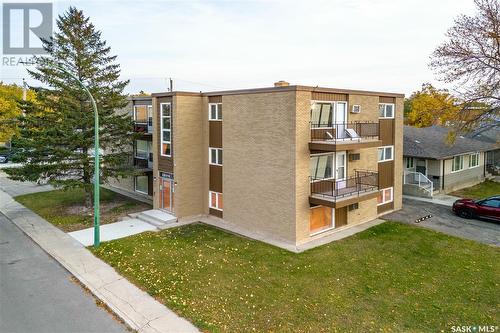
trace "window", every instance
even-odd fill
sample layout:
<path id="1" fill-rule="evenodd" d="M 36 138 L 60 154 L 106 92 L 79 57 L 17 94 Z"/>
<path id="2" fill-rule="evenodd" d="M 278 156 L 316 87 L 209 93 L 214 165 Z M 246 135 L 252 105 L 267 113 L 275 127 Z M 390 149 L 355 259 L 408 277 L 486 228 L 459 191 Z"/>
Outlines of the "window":
<path id="1" fill-rule="evenodd" d="M 455 156 L 453 159 L 452 168 L 452 172 L 456 172 L 459 171 L 463 169 L 463 155 L 459 156 Z"/>
<path id="2" fill-rule="evenodd" d="M 153 125 L 153 118 L 152 113 L 153 115 L 152 109 L 152 105 L 148 105 L 147 107 L 148 115 L 148 126 L 152 127 Z"/>
<path id="3" fill-rule="evenodd" d="M 171 103 L 160 103 L 161 117 L 161 155 L 169 157 L 171 156 L 171 115 L 172 117 L 171 110 Z"/>
<path id="4" fill-rule="evenodd" d="M 222 165 L 223 163 L 223 150 L 219 148 L 209 148 L 209 164 L 214 165 Z"/>
<path id="5" fill-rule="evenodd" d="M 323 206 L 318 206 L 310 208 L 310 230 L 311 234 L 319 233 L 319 232 L 330 229 L 334 226 L 334 212 L 332 208 Z"/>
<path id="6" fill-rule="evenodd" d="M 223 197 L 222 193 L 217 192 L 209 191 L 209 207 L 213 209 L 221 210 L 222 212 L 223 208 Z"/>
<path id="7" fill-rule="evenodd" d="M 332 103 L 322 103 L 316 102 L 312 104 L 311 113 L 311 121 L 312 127 L 323 127 L 332 126 Z"/>
<path id="8" fill-rule="evenodd" d="M 148 176 L 144 175 L 146 176 L 136 176 L 135 179 L 135 191 L 138 192 L 145 194 L 148 194 L 148 184 L 149 186 Z"/>
<path id="9" fill-rule="evenodd" d="M 394 104 L 390 103 L 379 103 L 379 118 L 394 118 Z"/>
<path id="10" fill-rule="evenodd" d="M 324 179 L 333 178 L 333 154 L 325 154 L 323 155 L 312 155 L 310 159 L 310 175 L 312 180 L 319 179 Z"/>
<path id="11" fill-rule="evenodd" d="M 384 146 L 386 147 L 382 147 L 378 148 L 378 162 L 390 161 L 393 160 L 393 146 Z"/>
<path id="12" fill-rule="evenodd" d="M 473 168 L 479 166 L 479 153 L 469 154 L 469 168 Z"/>
<path id="13" fill-rule="evenodd" d="M 136 140 L 136 146 L 135 157 L 137 158 L 144 159 L 148 159 L 149 155 L 149 142 L 144 140 Z"/>
<path id="14" fill-rule="evenodd" d="M 406 160 L 406 168 L 409 169 L 413 168 L 414 166 L 414 158 L 410 157 L 407 157 Z"/>
<path id="15" fill-rule="evenodd" d="M 381 189 L 379 192 L 378 196 L 378 200 L 377 205 L 382 205 L 393 201 L 393 187 L 391 187 L 389 188 Z"/>
<path id="16" fill-rule="evenodd" d="M 148 110 L 150 106 L 144 105 L 138 105 L 134 106 L 134 118 L 135 122 L 140 123 L 147 123 L 148 119 Z"/>
<path id="17" fill-rule="evenodd" d="M 487 199 L 481 202 L 480 201 L 480 205 L 488 207 L 496 208 L 500 208 L 500 200 L 496 199 Z"/>
<path id="18" fill-rule="evenodd" d="M 209 120 L 222 120 L 222 103 L 209 103 Z"/>

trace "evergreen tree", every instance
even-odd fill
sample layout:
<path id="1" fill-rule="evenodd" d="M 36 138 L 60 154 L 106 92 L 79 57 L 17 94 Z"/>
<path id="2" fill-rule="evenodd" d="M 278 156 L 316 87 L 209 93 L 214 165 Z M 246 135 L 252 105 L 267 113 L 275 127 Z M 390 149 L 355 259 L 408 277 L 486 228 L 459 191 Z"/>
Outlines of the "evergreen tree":
<path id="1" fill-rule="evenodd" d="M 80 10 L 70 6 L 68 11 L 58 17 L 57 24 L 58 30 L 50 40 L 43 40 L 43 45 L 48 55 L 37 57 L 35 68 L 28 71 L 32 77 L 43 83 L 44 87 L 37 88 L 38 104 L 27 102 L 21 104 L 25 114 L 19 120 L 20 138 L 16 143 L 18 147 L 25 148 L 17 156 L 23 167 L 9 170 L 10 177 L 17 180 L 37 181 L 43 179 L 56 186 L 65 188 L 72 187 L 84 188 L 86 195 L 85 205 L 90 208 L 92 201 L 94 158 L 94 112 L 88 97 L 77 82 L 63 71 L 71 73 L 86 85 L 97 103 L 100 123 L 101 183 L 110 177 L 117 178 L 129 175 L 134 172 L 129 162 L 130 150 L 134 137 L 132 120 L 130 116 L 116 113 L 115 111 L 126 106 L 127 101 L 123 91 L 128 81 L 119 81 L 120 69 L 115 56 L 110 55 L 110 48 L 101 38 L 101 34 Z"/>

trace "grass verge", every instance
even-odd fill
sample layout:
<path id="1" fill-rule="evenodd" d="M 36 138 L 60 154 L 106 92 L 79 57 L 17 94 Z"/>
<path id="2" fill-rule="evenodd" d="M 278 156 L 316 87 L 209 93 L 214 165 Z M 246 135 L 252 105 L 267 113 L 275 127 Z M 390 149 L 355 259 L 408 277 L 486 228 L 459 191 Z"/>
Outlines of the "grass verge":
<path id="1" fill-rule="evenodd" d="M 481 199 L 495 195 L 500 195 L 500 183 L 489 180 L 483 182 L 474 186 L 462 189 L 449 194 L 464 198 Z"/>
<path id="2" fill-rule="evenodd" d="M 88 228 L 93 225 L 93 209 L 88 209 L 83 206 L 84 200 L 84 193 L 82 189 L 69 189 L 67 190 L 56 190 L 45 192 L 34 193 L 15 197 L 15 200 L 22 204 L 62 230 L 68 232 Z M 101 187 L 100 191 L 101 205 L 101 224 L 116 222 L 128 214 L 135 212 L 151 209 L 150 205 L 140 202 Z"/>
<path id="3" fill-rule="evenodd" d="M 98 249 L 92 251 L 137 285 L 182 316 L 187 318 L 203 330 L 214 332 L 246 332 L 417 331 L 450 331 L 452 325 L 499 324 L 500 289 L 498 279 L 500 275 L 500 249 L 395 222 L 388 222 L 369 229 L 352 237 L 298 254 L 291 253 L 269 245 L 230 234 L 212 227 L 197 224 L 166 230 L 156 233 L 145 233 L 105 243 Z"/>

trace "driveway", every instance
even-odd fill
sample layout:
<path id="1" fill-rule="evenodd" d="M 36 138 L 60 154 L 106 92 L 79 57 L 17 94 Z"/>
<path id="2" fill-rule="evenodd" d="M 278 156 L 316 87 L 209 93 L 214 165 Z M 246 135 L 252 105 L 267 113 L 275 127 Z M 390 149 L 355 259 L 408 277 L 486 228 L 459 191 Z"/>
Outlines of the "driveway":
<path id="1" fill-rule="evenodd" d="M 483 243 L 500 246 L 500 223 L 489 222 L 485 220 L 465 219 L 459 217 L 453 214 L 450 207 L 442 205 L 425 202 L 404 198 L 403 201 L 403 209 L 383 216 L 384 220 L 396 220 L 405 223 L 415 225 L 431 229 L 454 236 L 474 240 Z M 415 223 L 416 219 L 426 216 L 427 215 L 432 215 L 432 217 L 419 223 Z"/>

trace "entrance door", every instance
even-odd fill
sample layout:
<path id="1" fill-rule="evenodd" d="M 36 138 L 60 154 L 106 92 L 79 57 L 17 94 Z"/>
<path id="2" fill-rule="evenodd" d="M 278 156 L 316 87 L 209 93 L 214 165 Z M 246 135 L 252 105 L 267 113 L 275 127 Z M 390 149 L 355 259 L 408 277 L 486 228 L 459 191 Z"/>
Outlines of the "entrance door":
<path id="1" fill-rule="evenodd" d="M 336 194 L 338 195 L 346 186 L 346 154 L 345 150 L 340 152 L 336 152 L 335 155 L 335 171 L 336 189 L 340 192 Z"/>
<path id="2" fill-rule="evenodd" d="M 334 119 L 336 131 L 336 138 L 338 139 L 342 139 L 346 138 L 347 118 L 347 103 L 345 102 L 337 102 L 335 106 L 334 115 Z"/>
<path id="3" fill-rule="evenodd" d="M 170 212 L 173 212 L 174 197 L 174 192 L 173 179 L 171 179 L 161 175 L 159 179 L 160 179 L 159 185 L 160 187 L 160 208 L 166 210 Z"/>

